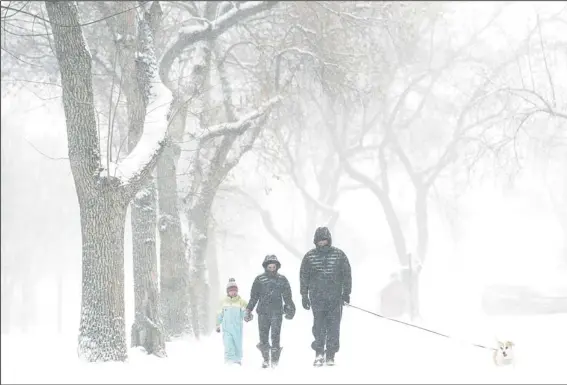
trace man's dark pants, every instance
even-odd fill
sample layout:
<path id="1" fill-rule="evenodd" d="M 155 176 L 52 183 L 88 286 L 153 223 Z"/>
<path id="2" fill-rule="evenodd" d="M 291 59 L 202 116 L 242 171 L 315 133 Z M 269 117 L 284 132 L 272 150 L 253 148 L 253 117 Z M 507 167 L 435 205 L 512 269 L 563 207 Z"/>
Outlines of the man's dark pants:
<path id="1" fill-rule="evenodd" d="M 312 331 L 315 340 L 312 344 L 312 348 L 316 351 L 317 355 L 322 355 L 326 348 L 327 354 L 335 355 L 334 353 L 338 352 L 340 347 L 340 326 L 342 315 L 342 303 L 340 300 L 332 301 L 322 301 L 322 303 L 312 302 L 312 307 L 314 319 Z"/>

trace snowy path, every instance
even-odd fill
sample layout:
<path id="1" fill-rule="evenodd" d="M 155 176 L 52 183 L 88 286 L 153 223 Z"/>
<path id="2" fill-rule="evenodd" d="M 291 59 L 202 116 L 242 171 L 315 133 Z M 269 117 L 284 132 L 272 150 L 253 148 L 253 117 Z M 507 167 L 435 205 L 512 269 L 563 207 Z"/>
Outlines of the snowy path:
<path id="1" fill-rule="evenodd" d="M 567 334 L 564 327 L 567 323 L 567 315 L 517 320 L 513 322 L 516 328 L 512 333 L 518 346 L 518 365 L 514 368 L 494 368 L 489 351 L 390 322 L 350 309 L 345 309 L 342 327 L 341 350 L 337 355 L 337 367 L 315 368 L 311 367 L 314 354 L 309 345 L 311 341 L 310 318 L 308 313 L 300 309 L 294 321 L 285 321 L 282 338 L 284 348 L 279 367 L 275 370 L 259 368 L 261 357 L 255 346 L 257 342 L 256 320 L 246 325 L 243 367 L 228 367 L 222 364 L 223 358 L 221 336 L 217 334 L 198 342 L 174 341 L 167 346 L 169 357 L 165 359 L 149 357 L 136 350 L 131 351 L 129 363 L 87 364 L 78 362 L 75 353 L 75 337 L 42 337 L 2 335 L 2 383 L 207 383 L 437 383 L 567 383 L 567 354 L 565 350 L 556 352 L 549 361 L 544 359 L 543 351 L 567 345 Z M 529 330 L 534 337 L 527 337 L 519 333 Z M 473 342 L 490 344 L 490 334 L 486 340 Z M 556 345 L 550 336 L 560 340 Z"/>

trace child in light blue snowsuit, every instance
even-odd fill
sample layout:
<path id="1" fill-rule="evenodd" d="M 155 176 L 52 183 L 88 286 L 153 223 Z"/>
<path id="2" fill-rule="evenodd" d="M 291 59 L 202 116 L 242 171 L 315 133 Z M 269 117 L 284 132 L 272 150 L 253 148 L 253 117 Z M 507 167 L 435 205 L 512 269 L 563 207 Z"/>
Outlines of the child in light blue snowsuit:
<path id="1" fill-rule="evenodd" d="M 220 333 L 222 324 L 223 336 L 223 341 L 225 352 L 225 363 L 232 363 L 240 365 L 243 355 L 243 320 L 249 322 L 253 316 L 246 309 L 248 303 L 238 295 L 238 286 L 232 277 L 227 285 L 227 295 L 222 301 L 220 309 L 217 316 L 216 327 L 216 331 Z"/>

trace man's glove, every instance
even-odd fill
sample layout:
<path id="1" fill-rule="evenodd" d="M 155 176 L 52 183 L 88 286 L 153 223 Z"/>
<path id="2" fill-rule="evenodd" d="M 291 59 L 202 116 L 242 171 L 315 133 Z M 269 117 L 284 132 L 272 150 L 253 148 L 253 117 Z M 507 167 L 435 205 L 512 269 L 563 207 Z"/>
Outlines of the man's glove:
<path id="1" fill-rule="evenodd" d="M 284 307 L 285 318 L 289 320 L 291 320 L 294 318 L 295 312 L 295 307 L 290 305 L 287 305 L 287 303 Z"/>
<path id="2" fill-rule="evenodd" d="M 343 294 L 342 297 L 344 304 L 349 304 L 350 302 L 350 295 L 346 294 Z"/>
<path id="3" fill-rule="evenodd" d="M 219 326 L 216 327 L 216 332 L 219 333 L 221 332 L 221 327 Z"/>
<path id="4" fill-rule="evenodd" d="M 253 314 L 248 310 L 245 311 L 244 320 L 246 322 L 250 322 L 253 318 Z"/>
<path id="5" fill-rule="evenodd" d="M 311 306 L 310 301 L 308 297 L 308 295 L 303 295 L 302 298 L 302 305 L 305 310 L 310 310 Z"/>

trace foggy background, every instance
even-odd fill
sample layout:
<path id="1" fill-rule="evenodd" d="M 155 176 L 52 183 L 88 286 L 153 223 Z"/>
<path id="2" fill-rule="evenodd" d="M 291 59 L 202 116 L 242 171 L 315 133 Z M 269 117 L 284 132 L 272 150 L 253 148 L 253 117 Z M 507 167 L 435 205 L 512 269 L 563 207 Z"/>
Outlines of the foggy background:
<path id="1" fill-rule="evenodd" d="M 427 93 L 428 80 L 407 97 L 403 118 L 409 118 L 425 97 L 420 115 L 408 127 L 396 128 L 403 148 L 416 169 L 434 164 L 449 143 L 463 103 L 505 58 L 516 58 L 485 85 L 487 95 L 503 88 L 528 89 L 534 93 L 505 92 L 476 107 L 471 119 L 480 119 L 504 106 L 500 115 L 476 127 L 436 178 L 427 196 L 429 240 L 420 280 L 420 317 L 413 319 L 445 332 L 457 331 L 473 339 L 483 333 L 474 330 L 478 321 L 490 326 L 490 316 L 567 313 L 567 13 L 564 2 L 457 2 L 419 3 L 407 6 L 416 8 L 400 18 L 422 27 L 435 13 L 440 32 L 421 36 L 417 27 L 407 39 L 412 45 L 383 53 L 381 60 L 399 69 L 379 68 L 380 58 L 362 58 L 364 52 L 377 53 L 372 47 L 336 45 L 336 60 L 343 60 L 338 51 L 360 58 L 348 63 L 351 72 L 375 68 L 352 83 L 380 102 L 368 104 L 368 115 L 392 108 L 404 87 L 417 76 L 431 52 L 440 64 L 449 54 L 447 43 L 456 48 L 473 37 L 477 40 L 447 69 L 442 69 L 439 82 Z M 385 311 L 380 294 L 401 267 L 381 203 L 368 186 L 353 179 L 340 163 L 326 123 L 346 117 L 340 109 L 327 109 L 324 115 L 309 100 L 306 83 L 297 83 L 270 116 L 264 132 L 220 186 L 214 199 L 208 253 L 214 250 L 218 268 L 218 282 L 211 292 L 221 296 L 229 277 L 236 277 L 242 297 L 248 298 L 253 278 L 262 272 L 261 263 L 266 254 L 276 254 L 283 265 L 280 272 L 289 278 L 298 312 L 302 312 L 299 291 L 299 265 L 303 254 L 313 247 L 312 238 L 316 227 L 328 224 L 329 214 L 307 212 L 306 193 L 316 198 L 327 187 L 319 185 L 317 175 L 341 173 L 337 198 L 330 206 L 339 215 L 330 228 L 334 245 L 344 250 L 351 263 L 353 277 L 352 304 L 380 313 Z M 79 329 L 81 301 L 81 228 L 79 206 L 70 166 L 57 60 L 45 43 L 32 49 L 27 46 L 35 39 L 2 32 L 1 183 L 2 333 L 76 334 Z M 390 150 L 387 165 L 391 199 L 404 235 L 407 252 L 417 256 L 415 190 L 401 160 Z M 125 286 L 127 339 L 134 315 L 131 223 L 127 215 L 125 238 Z M 377 150 L 352 156 L 347 162 L 374 183 L 381 183 Z M 360 134 L 361 102 L 349 98 L 347 119 L 352 135 Z M 108 105 L 109 80 L 101 75 L 94 78 L 98 104 Z M 272 139 L 277 131 L 297 136 L 290 153 Z M 262 209 L 280 236 L 301 254 L 294 254 L 269 231 L 258 210 Z M 183 174 L 190 159 L 181 154 L 178 182 L 180 190 L 186 189 L 187 179 Z M 257 86 L 233 68 L 230 81 L 252 88 Z M 108 28 L 103 24 L 83 27 L 89 43 L 95 45 L 96 29 Z M 371 129 L 364 143 L 377 147 L 381 128 Z M 176 24 L 169 19 L 163 23 L 175 39 Z M 162 2 L 163 11 L 175 12 L 171 2 Z M 30 23 L 11 21 L 29 33 Z M 106 132 L 107 116 L 100 119 L 101 132 Z M 296 75 L 313 78 L 316 69 Z M 321 166 L 330 153 L 334 159 L 329 166 Z M 97 53 L 113 41 L 97 43 Z M 406 64 L 395 64 L 402 54 L 408 57 Z M 41 13 L 42 2 L 29 12 Z M 79 5 L 86 14 L 89 2 Z M 396 316 L 409 322 L 409 314 Z M 390 71 L 385 80 L 377 75 Z M 213 93 L 218 84 L 211 80 Z M 295 164 L 291 172 L 290 154 Z M 92 71 L 101 74 L 101 66 Z"/>

